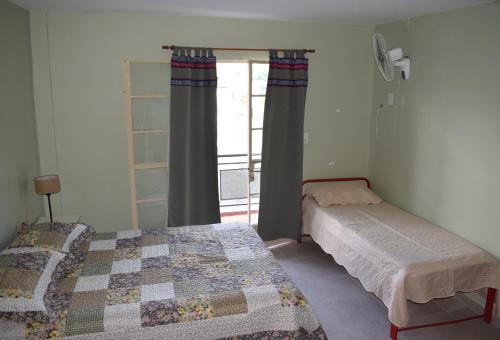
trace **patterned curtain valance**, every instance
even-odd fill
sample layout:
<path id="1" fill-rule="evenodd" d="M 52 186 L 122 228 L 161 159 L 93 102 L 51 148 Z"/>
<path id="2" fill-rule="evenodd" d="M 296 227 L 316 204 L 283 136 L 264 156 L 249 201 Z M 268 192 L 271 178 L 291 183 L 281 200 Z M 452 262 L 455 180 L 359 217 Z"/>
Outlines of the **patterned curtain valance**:
<path id="1" fill-rule="evenodd" d="M 308 74 L 308 60 L 304 54 L 304 50 L 285 50 L 283 53 L 284 57 L 278 57 L 278 50 L 270 50 L 270 69 L 268 81 L 268 86 L 293 87 L 307 87 L 308 81 L 307 72 Z"/>
<path id="2" fill-rule="evenodd" d="M 171 58 L 172 75 L 171 82 L 172 86 L 208 87 L 217 87 L 216 64 L 216 58 L 213 54 L 213 48 L 183 47 L 175 47 L 174 51 Z"/>
<path id="3" fill-rule="evenodd" d="M 213 48 L 197 47 L 183 47 L 177 46 L 174 48 L 173 55 L 176 56 L 190 56 L 194 53 L 194 57 L 213 57 Z"/>

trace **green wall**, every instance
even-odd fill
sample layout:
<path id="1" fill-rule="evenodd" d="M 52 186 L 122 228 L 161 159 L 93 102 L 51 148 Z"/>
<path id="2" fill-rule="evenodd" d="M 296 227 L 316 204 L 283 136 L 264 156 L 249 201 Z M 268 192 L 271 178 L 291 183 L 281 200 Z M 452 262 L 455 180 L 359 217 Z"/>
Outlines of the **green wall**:
<path id="1" fill-rule="evenodd" d="M 318 52 L 310 56 L 310 83 L 307 100 L 305 129 L 309 136 L 309 144 L 305 145 L 304 177 L 369 175 L 379 193 L 387 200 L 455 232 L 500 257 L 499 198 L 495 193 L 500 187 L 494 176 L 500 171 L 500 158 L 496 149 L 500 146 L 500 68 L 497 64 L 500 59 L 500 3 L 495 3 L 416 18 L 376 27 L 376 31 L 384 33 L 391 47 L 402 46 L 412 59 L 412 78 L 408 81 L 385 83 L 373 65 L 370 42 L 373 27 L 350 25 L 208 18 L 185 18 L 138 14 L 30 12 L 34 72 L 33 79 L 41 168 L 44 173 L 55 172 L 61 175 L 63 191 L 55 201 L 56 214 L 78 215 L 101 231 L 131 228 L 125 109 L 123 101 L 122 61 L 127 58 L 167 60 L 170 55 L 159 48 L 163 44 L 245 47 L 315 48 Z M 236 54 L 218 52 L 219 59 L 266 59 L 266 55 Z M 394 93 L 396 105 L 379 108 L 379 104 L 385 104 L 388 91 Z"/>
<path id="2" fill-rule="evenodd" d="M 374 182 L 375 190 L 387 200 L 462 236 L 500 258 L 500 182 L 498 178 L 500 165 L 500 2 L 416 18 L 406 21 L 379 26 L 374 29 L 384 34 L 390 47 L 403 46 L 405 54 L 411 56 L 413 70 L 410 80 L 390 83 L 384 81 L 378 71 L 374 69 L 370 158 L 369 173 Z M 395 94 L 395 106 L 385 106 L 379 111 L 380 103 L 386 104 L 386 96 L 389 91 Z"/>
<path id="3" fill-rule="evenodd" d="M 5 0 L 0 0 L 0 73 L 1 77 L 0 86 L 0 249 L 4 248 L 14 237 L 15 231 L 22 221 L 30 221 L 40 215 L 42 211 L 42 199 L 34 193 L 33 184 L 33 178 L 39 174 L 39 167 L 33 96 L 32 74 L 29 23 L 29 16 L 27 11 L 16 6 Z"/>
<path id="4" fill-rule="evenodd" d="M 168 60 L 170 54 L 161 49 L 162 44 L 201 46 L 248 47 L 315 48 L 318 52 L 310 56 L 310 81 L 306 109 L 305 129 L 309 136 L 309 144 L 305 145 L 304 171 L 306 177 L 367 175 L 368 163 L 372 70 L 370 38 L 374 27 L 366 26 L 206 18 L 173 17 L 136 14 L 35 12 L 31 16 L 35 100 L 42 172 L 57 172 L 61 175 L 62 191 L 56 204 L 56 214 L 81 215 L 83 221 L 93 224 L 99 231 L 131 228 L 127 143 L 123 96 L 122 63 L 125 58 Z M 219 52 L 218 59 L 267 59 L 266 54 L 248 55 Z M 327 165 L 333 160 L 336 166 Z"/>

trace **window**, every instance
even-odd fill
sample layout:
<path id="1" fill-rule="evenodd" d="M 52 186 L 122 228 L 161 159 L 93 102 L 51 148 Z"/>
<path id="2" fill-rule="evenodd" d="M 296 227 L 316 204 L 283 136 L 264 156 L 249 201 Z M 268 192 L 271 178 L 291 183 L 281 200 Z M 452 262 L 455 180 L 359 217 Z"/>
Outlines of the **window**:
<path id="1" fill-rule="evenodd" d="M 263 118 L 268 69 L 268 63 L 249 61 L 247 62 L 219 62 L 217 66 L 218 80 L 217 98 L 218 104 L 218 154 L 219 192 L 222 222 L 239 221 L 256 224 L 258 217 Z M 132 221 L 133 227 L 148 228 L 165 226 L 167 222 L 168 166 L 168 146 L 170 78 L 170 64 L 166 61 L 128 60 L 124 62 L 125 92 L 125 99 L 127 118 Z"/>

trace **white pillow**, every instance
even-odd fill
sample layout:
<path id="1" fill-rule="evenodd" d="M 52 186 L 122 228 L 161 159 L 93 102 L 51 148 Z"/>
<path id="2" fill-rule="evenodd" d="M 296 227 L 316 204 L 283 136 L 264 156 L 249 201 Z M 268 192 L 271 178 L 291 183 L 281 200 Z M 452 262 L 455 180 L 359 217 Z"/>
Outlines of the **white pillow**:
<path id="1" fill-rule="evenodd" d="M 382 199 L 376 194 L 368 188 L 364 182 L 356 181 L 347 181 L 343 182 L 333 182 L 326 184 L 312 186 L 306 190 L 307 196 L 313 197 L 321 207 L 328 207 L 334 205 L 363 204 L 378 204 L 382 202 Z"/>

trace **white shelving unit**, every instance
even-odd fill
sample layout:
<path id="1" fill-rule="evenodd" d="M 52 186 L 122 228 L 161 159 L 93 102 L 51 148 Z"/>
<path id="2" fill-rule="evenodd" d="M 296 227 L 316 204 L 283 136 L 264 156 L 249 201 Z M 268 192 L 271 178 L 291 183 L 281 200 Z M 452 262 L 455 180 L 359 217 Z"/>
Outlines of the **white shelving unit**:
<path id="1" fill-rule="evenodd" d="M 133 228 L 139 228 L 158 227 L 166 224 L 167 209 L 168 169 L 167 165 L 168 155 L 168 145 L 170 77 L 170 66 L 168 61 L 124 60 L 124 87 L 128 141 L 129 169 L 131 200 L 131 209 Z"/>

